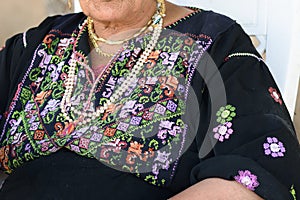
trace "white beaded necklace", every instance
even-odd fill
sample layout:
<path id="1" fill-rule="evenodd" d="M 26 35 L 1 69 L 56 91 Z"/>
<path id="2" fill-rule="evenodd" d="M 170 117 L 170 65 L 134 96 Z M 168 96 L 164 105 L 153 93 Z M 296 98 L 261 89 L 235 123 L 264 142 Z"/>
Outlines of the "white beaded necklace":
<path id="1" fill-rule="evenodd" d="M 116 107 L 115 102 L 119 99 L 132 83 L 136 82 L 137 77 L 141 70 L 148 57 L 155 47 L 157 43 L 161 33 L 163 25 L 163 17 L 165 17 L 165 4 L 164 0 L 157 0 L 157 9 L 160 11 L 155 13 L 153 23 L 150 27 L 154 28 L 153 29 L 153 33 L 151 38 L 144 51 L 122 84 L 116 90 L 112 95 L 107 102 L 106 102 L 101 106 L 97 107 L 95 111 L 91 112 L 78 110 L 72 106 L 71 100 L 72 94 L 76 79 L 76 72 L 77 61 L 75 57 L 76 53 L 73 53 L 70 62 L 69 61 L 70 66 L 68 76 L 65 83 L 66 88 L 60 106 L 61 111 L 66 120 L 69 121 L 69 125 L 75 126 L 77 125 L 84 125 L 91 122 L 97 118 L 107 110 Z M 75 123 L 68 113 L 67 107 L 75 114 L 79 116 Z M 96 84 L 94 84 L 89 95 L 89 99 L 91 99 L 91 96 L 95 90 Z"/>

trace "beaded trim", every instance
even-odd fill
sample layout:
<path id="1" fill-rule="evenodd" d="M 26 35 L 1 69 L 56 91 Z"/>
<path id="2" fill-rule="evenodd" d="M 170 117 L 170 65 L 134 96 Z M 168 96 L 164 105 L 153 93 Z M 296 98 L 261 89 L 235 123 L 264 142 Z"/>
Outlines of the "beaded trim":
<path id="1" fill-rule="evenodd" d="M 256 55 L 251 53 L 239 52 L 241 53 L 235 53 L 231 54 L 225 58 L 225 61 L 228 61 L 230 58 L 235 57 L 252 57 L 258 60 L 259 61 L 263 61 L 264 63 L 264 60 Z"/>

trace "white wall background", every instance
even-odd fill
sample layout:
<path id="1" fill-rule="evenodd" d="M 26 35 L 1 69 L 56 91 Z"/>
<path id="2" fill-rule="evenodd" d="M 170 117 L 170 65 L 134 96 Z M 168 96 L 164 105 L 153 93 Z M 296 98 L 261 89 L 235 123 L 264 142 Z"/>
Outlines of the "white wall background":
<path id="1" fill-rule="evenodd" d="M 194 6 L 222 13 L 235 19 L 244 27 L 248 34 L 253 34 L 261 36 L 266 35 L 266 61 L 276 81 L 280 88 L 289 111 L 292 116 L 294 115 L 295 106 L 297 94 L 298 83 L 300 72 L 300 0 L 225 0 L 169 0 L 177 4 Z"/>

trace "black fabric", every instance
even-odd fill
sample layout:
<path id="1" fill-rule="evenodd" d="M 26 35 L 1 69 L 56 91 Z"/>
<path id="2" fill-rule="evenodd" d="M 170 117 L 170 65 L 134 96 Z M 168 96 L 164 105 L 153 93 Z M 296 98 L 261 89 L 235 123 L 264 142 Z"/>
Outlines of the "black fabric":
<path id="1" fill-rule="evenodd" d="M 193 35 L 205 34 L 212 38 L 213 44 L 208 50 L 209 54 L 204 57 L 200 67 L 203 74 L 196 73 L 192 83 L 193 88 L 198 91 L 197 95 L 200 106 L 201 118 L 196 139 L 180 159 L 172 184 L 166 188 L 162 188 L 151 185 L 131 174 L 117 171 L 106 166 L 94 159 L 85 158 L 67 150 L 62 150 L 49 156 L 44 156 L 24 164 L 15 171 L 8 177 L 0 191 L 0 200 L 29 199 L 145 199 L 167 199 L 201 180 L 212 177 L 218 177 L 233 180 L 239 170 L 249 170 L 258 177 L 259 185 L 255 192 L 266 200 L 281 200 L 294 199 L 290 191 L 292 186 L 296 192 L 296 197 L 300 199 L 300 150 L 290 118 L 284 104 L 281 106 L 272 99 L 268 91 L 269 87 L 273 87 L 279 91 L 268 69 L 263 62 L 253 56 L 259 56 L 248 37 L 237 23 L 227 17 L 208 11 L 202 11 L 169 27 L 169 29 Z M 25 70 L 23 66 L 28 66 L 34 51 L 44 36 L 54 24 L 58 24 L 62 27 L 68 26 L 73 27 L 85 16 L 81 13 L 72 15 L 49 18 L 36 29 L 32 29 L 27 33 L 28 47 L 24 47 L 22 40 L 22 35 L 17 35 L 8 41 L 5 48 L 0 54 L 0 95 L 0 112 L 3 113 L 8 110 L 9 103 L 13 98 L 18 82 Z M 217 72 L 208 72 L 213 63 L 217 66 L 224 82 L 228 102 L 236 107 L 239 111 L 234 123 L 234 132 L 229 141 L 213 144 L 213 137 L 210 138 L 209 143 L 205 142 L 205 134 L 210 131 L 209 126 L 210 118 L 215 115 L 215 110 L 211 111 L 211 102 L 209 86 L 213 85 Z M 263 147 L 267 137 L 276 136 L 285 144 L 286 152 L 283 158 L 271 158 L 264 154 Z M 204 157 L 199 158 L 199 151 L 205 145 L 213 150 Z M 201 76 L 206 76 L 206 86 L 202 89 L 199 83 Z M 248 53 L 254 55 L 247 56 L 227 57 L 235 53 Z M 2 119 L 0 128 L 4 123 Z"/>
<path id="2" fill-rule="evenodd" d="M 12 175 L 7 179 L 0 195 L 1 199 L 6 200 L 21 199 L 108 199 L 148 199 L 150 195 L 152 199 L 165 199 L 173 193 L 167 189 L 162 189 L 149 184 L 143 184 L 132 174 L 121 172 L 108 167 L 96 160 L 82 157 L 67 150 L 62 150 L 59 152 L 25 164 L 21 167 Z M 150 193 L 145 191 L 152 191 Z"/>

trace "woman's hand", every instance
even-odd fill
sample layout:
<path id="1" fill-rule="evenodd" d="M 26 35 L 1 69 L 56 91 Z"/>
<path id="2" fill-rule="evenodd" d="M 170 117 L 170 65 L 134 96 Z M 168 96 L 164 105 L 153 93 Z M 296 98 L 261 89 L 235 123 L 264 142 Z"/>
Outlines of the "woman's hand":
<path id="1" fill-rule="evenodd" d="M 172 200 L 262 200 L 262 198 L 260 197 L 252 191 L 248 189 L 241 184 L 235 181 L 230 181 L 218 178 L 210 178 L 202 181 L 188 188 L 182 192 L 171 198 L 169 199 Z"/>

